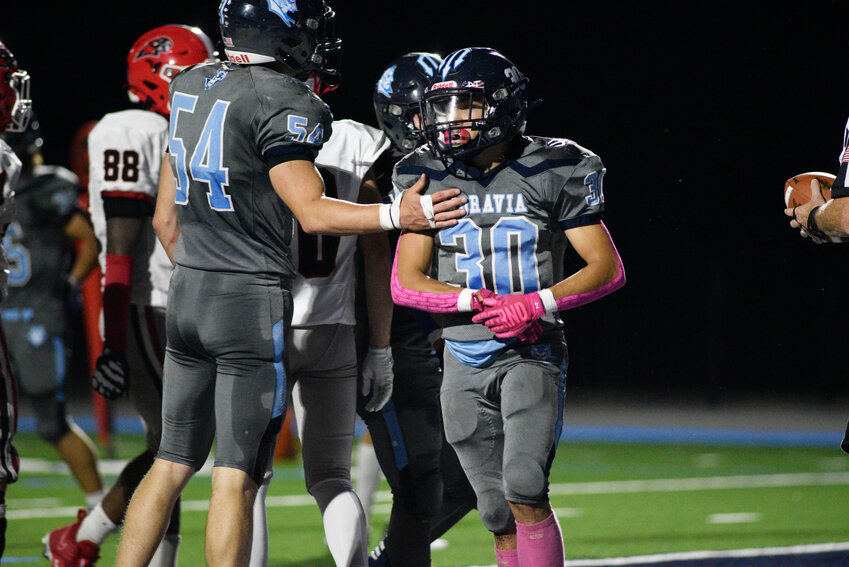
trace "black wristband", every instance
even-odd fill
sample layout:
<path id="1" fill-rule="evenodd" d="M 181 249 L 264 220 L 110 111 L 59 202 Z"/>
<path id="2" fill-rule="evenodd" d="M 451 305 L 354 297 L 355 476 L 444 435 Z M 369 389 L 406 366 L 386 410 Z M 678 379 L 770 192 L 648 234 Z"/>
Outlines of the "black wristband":
<path id="1" fill-rule="evenodd" d="M 821 204 L 820 206 L 813 208 L 809 213 L 807 219 L 807 223 L 806 229 L 809 234 L 820 239 L 824 240 L 828 240 L 828 238 L 824 232 L 823 232 L 817 227 L 815 219 L 816 214 L 822 206 Z"/>

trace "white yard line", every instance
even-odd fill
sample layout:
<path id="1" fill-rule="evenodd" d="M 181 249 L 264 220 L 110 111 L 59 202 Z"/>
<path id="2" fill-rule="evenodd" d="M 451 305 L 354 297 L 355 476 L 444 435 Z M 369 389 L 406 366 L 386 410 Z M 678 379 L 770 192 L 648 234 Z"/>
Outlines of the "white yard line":
<path id="1" fill-rule="evenodd" d="M 833 472 L 829 473 L 807 473 L 741 476 L 728 476 L 675 479 L 639 480 L 550 484 L 550 495 L 612 494 L 681 491 L 696 491 L 726 489 L 804 486 L 849 485 L 849 472 Z M 43 508 L 35 506 L 27 509 L 11 509 L 7 511 L 7 519 L 28 519 L 65 516 L 72 517 L 76 516 L 77 507 L 54 508 Z M 314 506 L 314 500 L 308 495 L 292 495 L 288 496 L 272 496 L 267 498 L 267 507 L 285 507 Z M 208 509 L 208 500 L 187 501 L 183 500 L 181 506 L 184 511 L 204 511 Z M 378 491 L 375 501 L 386 502 L 392 498 L 388 491 Z"/>
<path id="2" fill-rule="evenodd" d="M 678 561 L 685 561 L 722 558 L 741 558 L 775 556 L 786 556 L 825 553 L 849 550 L 849 542 L 803 545 L 784 547 L 760 548 L 720 551 L 708 551 L 688 552 L 599 559 L 566 560 L 563 567 L 616 567 Z M 495 565 L 478 565 L 473 567 L 498 567 Z"/>

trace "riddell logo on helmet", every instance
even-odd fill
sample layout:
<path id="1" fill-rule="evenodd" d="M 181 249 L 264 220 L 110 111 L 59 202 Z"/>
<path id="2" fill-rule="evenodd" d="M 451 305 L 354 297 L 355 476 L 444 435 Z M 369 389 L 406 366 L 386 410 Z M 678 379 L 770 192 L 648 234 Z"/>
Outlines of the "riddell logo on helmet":
<path id="1" fill-rule="evenodd" d="M 444 81 L 436 83 L 432 86 L 430 90 L 434 90 L 457 87 L 457 81 Z"/>
<path id="2" fill-rule="evenodd" d="M 173 43 L 171 39 L 167 37 L 159 37 L 151 40 L 141 49 L 136 57 L 136 60 L 146 57 L 157 57 L 163 53 L 165 53 L 172 49 Z"/>
<path id="3" fill-rule="evenodd" d="M 228 58 L 231 62 L 243 64 L 247 64 L 251 62 L 248 54 L 228 54 Z"/>

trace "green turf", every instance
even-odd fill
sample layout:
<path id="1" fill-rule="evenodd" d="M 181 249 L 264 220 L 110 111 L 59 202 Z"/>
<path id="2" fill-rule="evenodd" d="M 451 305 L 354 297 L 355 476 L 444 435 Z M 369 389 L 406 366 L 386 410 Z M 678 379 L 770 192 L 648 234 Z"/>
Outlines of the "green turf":
<path id="1" fill-rule="evenodd" d="M 835 484 L 819 484 L 816 477 L 802 477 L 793 486 L 705 489 L 709 480 L 695 480 L 697 490 L 668 490 L 670 484 L 688 479 L 728 478 L 761 481 L 789 474 L 849 473 L 849 458 L 836 449 L 563 443 L 552 470 L 552 505 L 558 510 L 568 558 L 599 557 L 712 549 L 729 549 L 843 541 L 849 540 L 849 516 L 845 508 L 847 481 L 841 475 Z M 315 505 L 269 507 L 270 566 L 293 566 L 329 567 L 334 565 L 325 545 L 320 516 Z M 20 482 L 8 488 L 9 515 L 21 511 L 80 506 L 82 497 L 70 477 L 60 474 L 29 474 L 24 469 Z M 491 540 L 474 511 L 445 536 L 451 546 L 433 553 L 433 565 L 441 567 L 494 563 Z M 211 489 L 208 476 L 193 479 L 183 495 L 187 505 L 182 517 L 181 566 L 203 565 L 204 505 Z M 70 516 L 9 520 L 5 565 L 22 564 L 41 554 L 41 535 L 73 520 Z M 301 471 L 297 461 L 278 465 L 269 496 L 305 495 Z M 50 448 L 30 435 L 19 435 L 16 444 L 24 457 L 56 460 Z M 114 449 L 117 458 L 130 458 L 142 448 L 140 437 L 117 437 Z M 378 541 L 386 524 L 385 501 L 379 501 L 370 537 L 372 545 Z M 102 549 L 102 565 L 112 564 L 118 539 L 113 536 Z M 751 521 L 740 523 L 710 523 L 710 518 L 728 518 L 727 514 L 748 514 Z M 632 485 L 623 481 L 653 481 L 663 482 Z M 10 563 L 14 556 L 24 560 Z"/>

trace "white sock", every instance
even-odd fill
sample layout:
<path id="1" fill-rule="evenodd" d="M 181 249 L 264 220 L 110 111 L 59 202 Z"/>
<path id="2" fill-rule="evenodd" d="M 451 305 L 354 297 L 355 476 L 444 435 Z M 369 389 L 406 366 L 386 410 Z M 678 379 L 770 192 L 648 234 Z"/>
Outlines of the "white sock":
<path id="1" fill-rule="evenodd" d="M 253 508 L 253 529 L 249 567 L 266 567 L 268 558 L 268 543 L 269 537 L 267 523 L 266 507 L 265 502 L 270 482 L 270 478 L 266 478 L 259 487 Z"/>
<path id="2" fill-rule="evenodd" d="M 181 536 L 177 534 L 166 534 L 160 543 L 149 564 L 150 567 L 176 567 L 178 549 Z"/>
<path id="3" fill-rule="evenodd" d="M 100 546 L 108 536 L 117 529 L 118 525 L 111 521 L 104 511 L 101 504 L 97 503 L 94 507 L 84 519 L 76 535 L 76 541 L 88 540 Z"/>
<path id="4" fill-rule="evenodd" d="M 86 506 L 87 510 L 91 510 L 98 504 L 102 501 L 106 493 L 102 488 L 101 490 L 88 493 L 85 494 L 85 498 Z"/>
<path id="5" fill-rule="evenodd" d="M 364 442 L 360 442 L 357 447 L 356 454 L 356 465 L 353 472 L 356 492 L 361 502 L 366 521 L 369 522 L 371 511 L 375 498 L 375 493 L 382 474 L 373 445 Z"/>
<path id="6" fill-rule="evenodd" d="M 327 544 L 337 567 L 362 566 L 367 566 L 367 535 L 365 517 L 359 500 L 354 492 L 346 491 L 333 498 L 324 511 L 323 520 Z"/>

